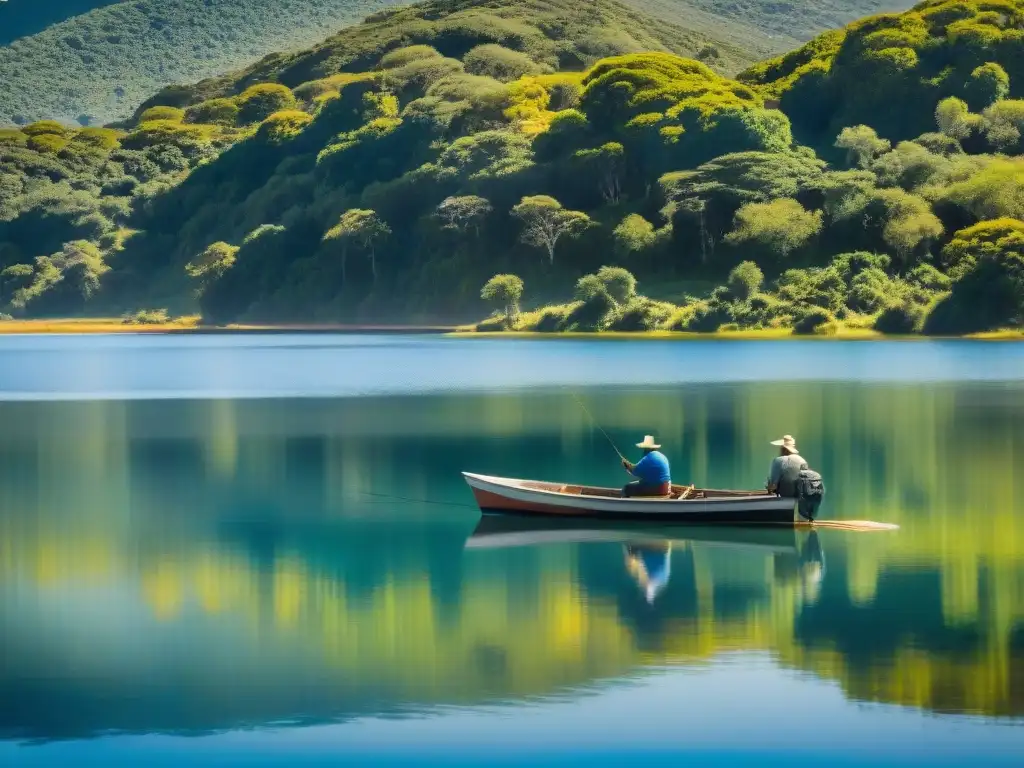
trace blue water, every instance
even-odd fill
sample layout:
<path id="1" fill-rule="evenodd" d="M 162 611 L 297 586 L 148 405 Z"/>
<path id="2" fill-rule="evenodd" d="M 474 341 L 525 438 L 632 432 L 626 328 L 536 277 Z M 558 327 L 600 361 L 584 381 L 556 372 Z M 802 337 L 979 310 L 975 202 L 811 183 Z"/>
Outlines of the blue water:
<path id="1" fill-rule="evenodd" d="M 651 385 L 691 382 L 806 381 L 931 381 L 1018 380 L 1024 378 L 1024 343 L 962 341 L 881 342 L 763 341 L 675 341 L 505 340 L 412 336 L 258 334 L 254 335 L 152 336 L 0 336 L 0 395 L 6 399 L 89 398 L 93 399 L 347 396 L 520 388 L 544 386 Z"/>
<path id="2" fill-rule="evenodd" d="M 0 766 L 134 765 L 609 765 L 656 761 L 702 765 L 1017 766 L 1024 751 L 1024 345 L 1001 343 L 523 341 L 379 336 L 226 336 L 0 337 Z M 598 542 L 579 537 L 544 543 L 551 531 L 528 521 L 509 530 L 481 520 L 460 471 L 611 485 L 624 481 L 615 453 L 566 391 L 579 392 L 612 439 L 625 450 L 648 433 L 662 442 L 676 481 L 714 487 L 759 487 L 772 456 L 770 440 L 790 432 L 828 486 L 823 518 L 893 521 L 894 533 L 629 529 Z M 646 571 L 662 561 L 670 578 L 651 590 Z"/>

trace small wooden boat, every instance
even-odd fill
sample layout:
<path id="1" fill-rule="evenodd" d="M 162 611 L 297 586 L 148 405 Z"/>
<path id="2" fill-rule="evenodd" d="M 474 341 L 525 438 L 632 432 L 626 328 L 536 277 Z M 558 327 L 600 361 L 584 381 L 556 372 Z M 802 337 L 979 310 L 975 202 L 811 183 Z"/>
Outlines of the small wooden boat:
<path id="1" fill-rule="evenodd" d="M 675 485 L 668 496 L 622 498 L 619 489 L 496 477 L 462 472 L 484 514 L 533 515 L 564 518 L 580 517 L 705 525 L 711 523 L 766 524 L 795 524 L 797 520 L 795 499 L 781 497 L 764 491 L 739 491 L 704 489 Z"/>

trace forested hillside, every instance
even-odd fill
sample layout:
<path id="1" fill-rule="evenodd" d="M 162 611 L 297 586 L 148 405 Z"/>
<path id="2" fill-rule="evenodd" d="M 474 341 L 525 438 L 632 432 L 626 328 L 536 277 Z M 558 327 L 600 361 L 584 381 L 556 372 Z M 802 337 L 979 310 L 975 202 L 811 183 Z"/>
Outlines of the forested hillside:
<path id="1" fill-rule="evenodd" d="M 207 321 L 457 321 L 496 310 L 484 327 L 553 330 L 756 327 L 828 333 L 844 326 L 895 332 L 953 333 L 1020 326 L 1024 317 L 1024 0 L 931 0 L 904 14 L 867 18 L 729 80 L 708 67 L 729 52 L 613 2 L 439 0 L 382 13 L 304 53 L 276 57 L 236 75 L 163 92 L 122 131 L 38 123 L 0 134 L 0 311 L 28 316 L 199 309 Z M 665 49 L 696 47 L 686 59 Z"/>
<path id="2" fill-rule="evenodd" d="M 37 33 L 52 25 L 97 8 L 113 4 L 123 0 L 44 0 L 3 0 L 0 4 L 0 45 L 6 45 L 15 39 Z"/>
<path id="3" fill-rule="evenodd" d="M 393 4 L 391 0 L 163 0 L 126 0 L 96 9 L 0 48 L 0 125 L 27 122 L 45 118 L 96 125 L 129 116 L 139 103 L 165 84 L 193 81 L 243 66 L 267 54 L 309 45 L 385 6 Z M 13 14 L 15 4 L 49 5 L 38 0 L 11 0 L 0 7 Z"/>
<path id="4" fill-rule="evenodd" d="M 718 27 L 728 29 L 730 24 L 758 30 L 766 37 L 775 52 L 787 49 L 825 30 L 840 27 L 849 22 L 867 15 L 905 10 L 913 4 L 913 0 L 636 0 L 632 4 L 656 16 L 688 23 L 693 9 L 699 13 L 705 13 L 716 19 Z"/>
<path id="5" fill-rule="evenodd" d="M 21 38 L 0 52 L 0 125 L 54 118 L 68 124 L 98 125 L 128 117 L 144 99 L 166 84 L 193 82 L 245 66 L 267 54 L 312 44 L 396 0 L 120 0 L 10 0 L 0 3 L 0 47 Z M 628 0 L 630 6 L 701 35 L 724 49 L 715 68 L 730 75 L 746 64 L 793 47 L 818 32 L 869 12 L 905 5 L 907 0 L 795 0 L 783 3 L 772 0 Z"/>

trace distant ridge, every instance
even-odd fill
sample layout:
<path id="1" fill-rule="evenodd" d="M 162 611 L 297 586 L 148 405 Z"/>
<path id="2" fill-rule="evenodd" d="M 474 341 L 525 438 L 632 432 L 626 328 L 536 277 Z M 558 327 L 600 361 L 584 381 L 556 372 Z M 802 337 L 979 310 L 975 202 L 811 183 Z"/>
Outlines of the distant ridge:
<path id="1" fill-rule="evenodd" d="M 266 55 L 310 46 L 381 8 L 397 4 L 395 0 L 216 0 L 65 0 L 0 0 L 0 89 L 0 124 L 22 124 L 40 119 L 55 119 L 68 124 L 96 125 L 124 119 L 157 90 L 171 84 L 188 84 L 245 67 Z M 709 39 L 730 50 L 717 67 L 728 75 L 755 61 L 792 48 L 821 31 L 868 13 L 909 7 L 908 0 L 792 0 L 786 4 L 770 0 L 627 0 L 628 5 Z"/>

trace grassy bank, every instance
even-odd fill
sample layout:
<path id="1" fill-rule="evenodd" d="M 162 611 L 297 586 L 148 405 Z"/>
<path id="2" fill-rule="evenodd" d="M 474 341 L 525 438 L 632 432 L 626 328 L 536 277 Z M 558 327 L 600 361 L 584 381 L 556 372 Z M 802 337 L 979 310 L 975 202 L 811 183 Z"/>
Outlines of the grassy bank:
<path id="1" fill-rule="evenodd" d="M 12 320 L 0 322 L 0 335 L 37 334 L 101 334 L 124 333 L 353 333 L 408 333 L 439 334 L 455 331 L 455 326 L 394 325 L 284 324 L 247 325 L 233 324 L 224 326 L 202 325 L 198 316 L 187 316 L 162 322 L 146 323 L 130 323 L 118 318 L 83 318 Z"/>
<path id="2" fill-rule="evenodd" d="M 128 323 L 119 318 L 75 318 L 32 320 L 15 320 L 0 322 L 0 335 L 45 334 L 185 333 L 190 334 L 215 333 L 379 333 L 434 334 L 465 338 L 632 340 L 851 340 L 928 340 L 932 338 L 919 335 L 892 336 L 866 328 L 838 326 L 829 335 L 799 335 L 789 328 L 776 328 L 696 332 L 661 330 L 639 331 L 569 331 L 552 333 L 533 331 L 477 331 L 474 326 L 317 324 L 236 324 L 224 326 L 202 325 L 198 316 L 188 316 L 157 323 L 144 324 Z M 1024 341 L 1024 330 L 1006 329 L 956 337 L 942 337 L 992 341 Z"/>
<path id="3" fill-rule="evenodd" d="M 960 339 L 984 341 L 1024 341 L 1024 331 L 1011 329 L 959 336 L 933 337 L 916 334 L 906 335 L 886 335 L 870 329 L 858 328 L 842 328 L 829 335 L 803 335 L 794 333 L 791 329 L 756 329 L 707 332 L 693 332 L 660 330 L 629 332 L 615 331 L 549 333 L 533 331 L 477 331 L 471 327 L 464 327 L 457 330 L 456 335 L 478 338 L 549 339 L 651 340 L 759 340 L 763 341 L 784 340 L 848 341 L 853 340 L 926 341 L 941 339 Z"/>

